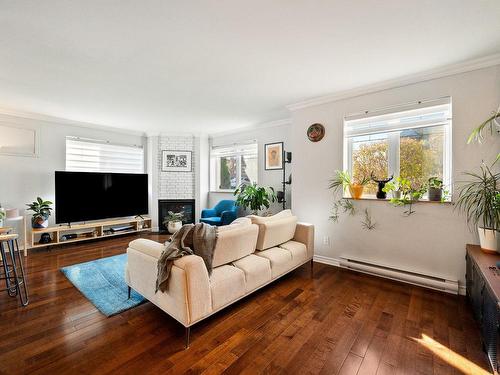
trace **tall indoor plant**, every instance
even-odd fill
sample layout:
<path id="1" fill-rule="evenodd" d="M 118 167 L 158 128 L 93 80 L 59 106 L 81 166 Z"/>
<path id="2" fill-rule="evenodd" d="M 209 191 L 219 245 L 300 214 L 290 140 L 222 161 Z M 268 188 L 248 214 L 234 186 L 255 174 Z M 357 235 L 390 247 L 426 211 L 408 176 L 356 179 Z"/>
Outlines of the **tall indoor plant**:
<path id="1" fill-rule="evenodd" d="M 468 224 L 477 227 L 480 241 L 481 248 L 487 251 L 500 251 L 499 245 L 500 235 L 500 172 L 493 172 L 489 166 L 482 162 L 479 173 L 468 172 L 464 174 L 469 177 L 469 181 L 464 182 L 459 191 L 459 196 L 455 206 L 465 214 Z"/>
<path id="2" fill-rule="evenodd" d="M 253 214 L 258 214 L 258 210 L 259 211 L 265 208 L 268 209 L 271 203 L 275 202 L 277 199 L 274 189 L 271 187 L 267 187 L 259 186 L 256 182 L 249 184 L 242 184 L 235 190 L 234 194 L 236 197 L 236 205 L 244 209 L 249 208 Z"/>
<path id="3" fill-rule="evenodd" d="M 32 228 L 48 228 L 48 218 L 50 217 L 52 208 L 49 206 L 53 204 L 51 201 L 45 200 L 39 197 L 35 201 L 27 205 L 29 210 L 33 211 L 34 213 L 32 217 Z"/>

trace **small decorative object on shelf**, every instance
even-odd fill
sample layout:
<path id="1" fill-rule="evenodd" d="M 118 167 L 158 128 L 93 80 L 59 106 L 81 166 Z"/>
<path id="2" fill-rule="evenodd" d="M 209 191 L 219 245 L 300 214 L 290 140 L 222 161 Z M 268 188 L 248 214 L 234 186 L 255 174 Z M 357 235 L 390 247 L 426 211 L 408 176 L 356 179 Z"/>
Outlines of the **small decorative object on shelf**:
<path id="1" fill-rule="evenodd" d="M 378 189 L 376 195 L 377 199 L 386 199 L 386 191 L 384 191 L 384 188 L 386 184 L 387 183 L 393 179 L 393 175 L 390 177 L 386 179 L 376 179 L 372 171 L 371 178 L 372 180 L 377 183 L 378 187 Z"/>
<path id="2" fill-rule="evenodd" d="M 173 234 L 179 230 L 182 226 L 182 221 L 184 217 L 184 212 L 182 211 L 177 213 L 171 212 L 173 211 L 168 211 L 168 215 L 164 218 L 163 224 L 167 227 L 168 233 Z"/>
<path id="3" fill-rule="evenodd" d="M 33 211 L 34 213 L 32 217 L 32 228 L 48 228 L 48 218 L 50 217 L 52 208 L 49 206 L 53 203 L 50 201 L 46 201 L 39 197 L 37 197 L 36 201 L 32 202 L 31 204 L 27 204 L 29 210 Z"/>
<path id="4" fill-rule="evenodd" d="M 308 139 L 312 142 L 318 142 L 322 140 L 325 134 L 325 129 L 323 125 L 318 123 L 313 123 L 315 124 L 310 125 L 308 129 L 307 130 L 307 135 Z"/>
<path id="5" fill-rule="evenodd" d="M 40 244 L 48 244 L 52 242 L 52 239 L 49 233 L 42 233 L 38 242 Z"/>

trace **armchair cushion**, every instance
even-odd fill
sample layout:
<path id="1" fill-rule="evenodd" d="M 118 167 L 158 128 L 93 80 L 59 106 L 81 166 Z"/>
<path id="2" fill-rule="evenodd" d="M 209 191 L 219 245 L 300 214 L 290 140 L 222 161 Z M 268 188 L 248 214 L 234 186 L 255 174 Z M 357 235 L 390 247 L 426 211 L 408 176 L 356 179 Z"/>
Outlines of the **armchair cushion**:
<path id="1" fill-rule="evenodd" d="M 203 209 L 201 212 L 201 216 L 202 218 L 215 217 L 217 216 L 217 213 L 215 209 Z"/>
<path id="2" fill-rule="evenodd" d="M 208 224 L 217 226 L 228 225 L 232 223 L 237 217 L 238 208 L 233 200 L 221 200 L 215 207 L 211 209 L 206 209 L 202 210 L 201 217 L 200 221 Z"/>

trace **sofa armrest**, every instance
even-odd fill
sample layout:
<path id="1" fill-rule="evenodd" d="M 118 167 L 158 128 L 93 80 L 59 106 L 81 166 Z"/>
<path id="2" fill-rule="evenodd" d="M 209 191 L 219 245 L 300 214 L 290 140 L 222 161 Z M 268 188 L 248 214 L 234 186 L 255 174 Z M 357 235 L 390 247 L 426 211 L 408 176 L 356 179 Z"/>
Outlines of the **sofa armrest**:
<path id="1" fill-rule="evenodd" d="M 164 244 L 154 241 L 147 239 L 142 238 L 131 241 L 129 244 L 129 247 L 137 251 L 150 256 L 154 258 L 159 259 L 163 251 L 166 247 Z"/>
<path id="2" fill-rule="evenodd" d="M 295 233 L 293 239 L 295 241 L 300 242 L 306 245 L 308 257 L 312 258 L 314 254 L 314 225 L 306 223 L 301 223 L 297 223 Z"/>
<path id="3" fill-rule="evenodd" d="M 215 217 L 218 216 L 216 210 L 214 209 L 203 209 L 201 212 L 201 218 L 211 217 Z"/>

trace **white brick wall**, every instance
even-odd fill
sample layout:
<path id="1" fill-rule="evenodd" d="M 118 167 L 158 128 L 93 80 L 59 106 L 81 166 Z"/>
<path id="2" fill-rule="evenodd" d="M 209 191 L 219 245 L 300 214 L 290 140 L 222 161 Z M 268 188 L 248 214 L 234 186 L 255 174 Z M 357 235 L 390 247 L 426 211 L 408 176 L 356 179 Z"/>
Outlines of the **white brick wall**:
<path id="1" fill-rule="evenodd" d="M 197 167 L 195 153 L 195 141 L 194 137 L 186 136 L 160 136 L 158 139 L 159 145 L 157 159 L 158 181 L 158 199 L 195 199 L 195 172 Z M 163 150 L 176 151 L 192 151 L 192 172 L 165 172 L 161 171 L 162 153 Z"/>

